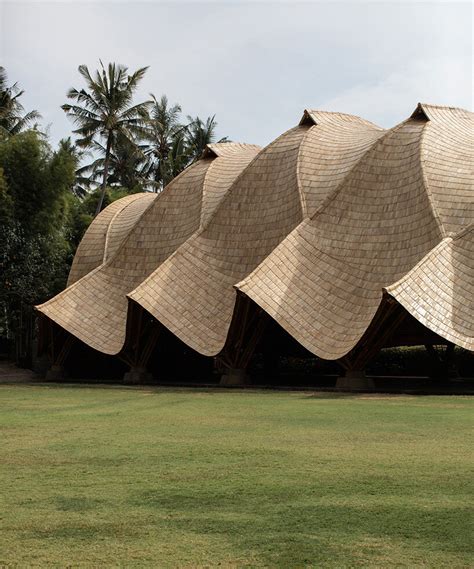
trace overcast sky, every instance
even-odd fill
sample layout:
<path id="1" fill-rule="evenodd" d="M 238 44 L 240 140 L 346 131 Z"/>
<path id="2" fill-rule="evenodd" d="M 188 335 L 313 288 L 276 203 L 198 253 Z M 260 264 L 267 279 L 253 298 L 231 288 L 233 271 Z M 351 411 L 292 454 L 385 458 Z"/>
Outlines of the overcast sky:
<path id="1" fill-rule="evenodd" d="M 36 108 L 43 114 L 43 124 L 49 124 L 52 143 L 70 134 L 72 126 L 59 106 L 66 101 L 67 88 L 83 86 L 76 66 L 84 63 L 95 69 L 99 59 L 126 64 L 130 70 L 150 65 L 137 99 L 145 99 L 149 93 L 167 94 L 171 102 L 180 102 L 185 113 L 205 117 L 215 113 L 219 124 L 218 135 L 245 142 L 265 144 L 298 122 L 305 107 L 358 114 L 386 128 L 406 118 L 420 101 L 473 108 L 472 45 L 473 19 L 471 3 L 407 2 L 380 3 L 376 2 L 228 2 L 118 2 L 102 1 L 28 2 L 0 0 L 0 64 L 6 67 L 11 82 L 18 81 L 26 91 L 23 101 L 27 109 Z"/>

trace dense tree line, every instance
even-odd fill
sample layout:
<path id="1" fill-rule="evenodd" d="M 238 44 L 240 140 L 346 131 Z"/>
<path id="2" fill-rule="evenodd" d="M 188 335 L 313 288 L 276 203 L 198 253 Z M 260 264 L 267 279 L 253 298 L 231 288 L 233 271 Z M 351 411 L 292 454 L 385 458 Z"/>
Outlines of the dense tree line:
<path id="1" fill-rule="evenodd" d="M 151 94 L 149 99 L 138 103 L 134 99 L 138 86 L 146 74 L 146 66 L 130 74 L 125 66 L 112 63 L 106 66 L 101 63 L 98 70 L 91 72 L 84 64 L 78 68 L 84 86 L 67 91 L 68 103 L 61 106 L 74 125 L 73 135 L 60 141 L 54 149 L 40 125 L 41 116 L 37 110 L 26 112 L 21 102 L 22 91 L 16 82 L 10 85 L 5 69 L 0 66 L 0 341 L 5 345 L 26 345 L 23 336 L 30 333 L 34 305 L 46 300 L 64 287 L 75 250 L 85 230 L 92 220 L 106 205 L 127 194 L 142 191 L 159 191 L 187 166 L 200 157 L 206 145 L 214 140 L 217 125 L 214 116 L 204 119 L 188 116 L 183 121 L 181 107 L 177 104 L 170 104 L 166 96 L 158 98 Z M 17 350 L 17 359 L 21 360 L 30 355 L 22 348 Z"/>

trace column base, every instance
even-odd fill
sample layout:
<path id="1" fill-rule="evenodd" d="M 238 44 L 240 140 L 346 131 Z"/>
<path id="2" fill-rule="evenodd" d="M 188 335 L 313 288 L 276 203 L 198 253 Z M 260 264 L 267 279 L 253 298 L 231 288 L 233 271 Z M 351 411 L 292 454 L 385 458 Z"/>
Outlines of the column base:
<path id="1" fill-rule="evenodd" d="M 336 382 L 336 388 L 351 389 L 374 389 L 375 386 L 372 378 L 368 378 L 363 370 L 348 370 L 345 376 L 339 377 Z"/>
<path id="2" fill-rule="evenodd" d="M 151 373 L 144 368 L 140 367 L 132 367 L 129 371 L 125 373 L 123 379 L 123 383 L 132 385 L 137 384 L 146 383 L 151 381 L 153 377 Z"/>
<path id="3" fill-rule="evenodd" d="M 45 377 L 46 381 L 58 381 L 66 379 L 66 373 L 62 365 L 52 365 L 47 371 Z"/>
<path id="4" fill-rule="evenodd" d="M 222 376 L 220 381 L 220 385 L 226 385 L 230 386 L 235 385 L 245 385 L 249 383 L 249 375 L 247 374 L 245 369 L 228 368 Z"/>

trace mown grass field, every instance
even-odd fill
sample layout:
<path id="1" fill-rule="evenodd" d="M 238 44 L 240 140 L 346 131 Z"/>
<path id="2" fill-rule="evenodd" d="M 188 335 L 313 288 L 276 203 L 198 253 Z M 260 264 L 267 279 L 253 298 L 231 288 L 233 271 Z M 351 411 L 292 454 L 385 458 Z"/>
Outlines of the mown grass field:
<path id="1" fill-rule="evenodd" d="M 473 565 L 471 500 L 473 459 L 471 431 L 473 400 L 468 397 L 422 397 L 299 393 L 293 392 L 101 388 L 2 385 L 0 389 L 0 566 L 14 567 L 216 567 L 433 567 L 466 568 Z"/>

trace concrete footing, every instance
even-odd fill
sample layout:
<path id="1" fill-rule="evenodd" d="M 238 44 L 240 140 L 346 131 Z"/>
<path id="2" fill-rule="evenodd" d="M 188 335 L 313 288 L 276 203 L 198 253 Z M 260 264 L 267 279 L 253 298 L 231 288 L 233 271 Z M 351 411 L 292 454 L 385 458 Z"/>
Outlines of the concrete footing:
<path id="1" fill-rule="evenodd" d="M 220 385 L 244 385 L 249 383 L 249 377 L 245 369 L 228 368 L 222 376 L 220 381 Z"/>
<path id="2" fill-rule="evenodd" d="M 152 380 L 152 374 L 143 367 L 132 367 L 129 371 L 124 374 L 123 381 L 126 384 L 139 384 L 148 382 Z"/>
<path id="3" fill-rule="evenodd" d="M 62 365 L 52 365 L 47 371 L 45 377 L 46 381 L 58 381 L 66 379 L 66 373 Z"/>
<path id="4" fill-rule="evenodd" d="M 336 384 L 336 388 L 351 389 L 373 389 L 375 386 L 372 378 L 370 378 L 365 375 L 365 371 L 361 370 L 348 370 L 344 376 L 338 378 Z"/>

